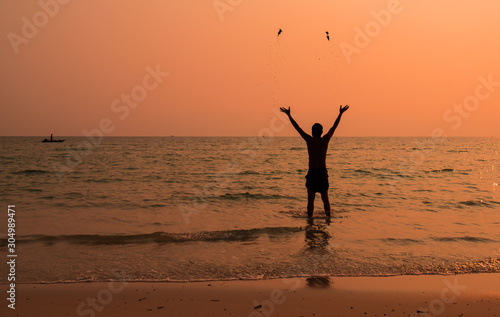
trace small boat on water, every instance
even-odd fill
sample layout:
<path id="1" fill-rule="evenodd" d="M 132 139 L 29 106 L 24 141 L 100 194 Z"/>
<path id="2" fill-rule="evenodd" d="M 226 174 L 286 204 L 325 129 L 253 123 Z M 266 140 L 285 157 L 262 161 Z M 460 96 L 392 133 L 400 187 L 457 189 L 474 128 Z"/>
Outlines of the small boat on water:
<path id="1" fill-rule="evenodd" d="M 45 139 L 40 142 L 50 142 L 48 143 L 53 142 L 64 142 L 65 140 L 66 139 L 52 140 Z"/>
<path id="2" fill-rule="evenodd" d="M 45 138 L 45 139 L 40 142 L 54 142 L 58 143 L 63 142 L 66 140 L 64 139 L 59 139 L 57 140 L 53 139 L 53 134 L 51 134 L 50 139 Z"/>

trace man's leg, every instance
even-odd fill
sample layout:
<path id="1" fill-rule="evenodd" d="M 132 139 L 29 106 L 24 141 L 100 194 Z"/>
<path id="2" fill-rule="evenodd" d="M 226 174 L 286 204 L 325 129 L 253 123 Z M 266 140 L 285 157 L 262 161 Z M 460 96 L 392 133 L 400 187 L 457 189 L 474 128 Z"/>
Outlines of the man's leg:
<path id="1" fill-rule="evenodd" d="M 324 205 L 324 209 L 325 211 L 326 217 L 330 217 L 331 215 L 330 209 L 330 205 L 328 195 L 328 191 L 326 191 L 321 193 L 321 197 Z"/>
<path id="2" fill-rule="evenodd" d="M 308 217 L 312 217 L 313 216 L 314 204 L 315 196 L 315 192 L 312 191 L 308 189 L 307 191 L 308 193 L 308 198 L 307 211 Z"/>

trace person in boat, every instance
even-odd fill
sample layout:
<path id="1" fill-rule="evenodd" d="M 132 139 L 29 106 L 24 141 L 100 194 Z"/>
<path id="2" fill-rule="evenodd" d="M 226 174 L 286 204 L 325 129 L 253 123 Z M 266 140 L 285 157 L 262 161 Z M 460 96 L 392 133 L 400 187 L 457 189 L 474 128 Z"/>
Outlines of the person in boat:
<path id="1" fill-rule="evenodd" d="M 328 175 L 326 165 L 326 156 L 329 142 L 335 131 L 341 119 L 343 113 L 348 110 L 349 106 L 340 106 L 338 117 L 331 128 L 325 135 L 321 136 L 323 132 L 322 124 L 316 123 L 312 126 L 312 136 L 303 131 L 292 117 L 290 107 L 287 109 L 283 107 L 279 109 L 286 114 L 294 127 L 307 144 L 309 160 L 309 169 L 306 178 L 306 185 L 308 196 L 307 213 L 309 218 L 313 216 L 314 204 L 316 191 L 320 193 L 324 206 L 326 217 L 329 218 L 331 213 L 328 195 L 329 184 L 328 179 Z"/>
<path id="2" fill-rule="evenodd" d="M 50 139 L 51 143 L 53 140 L 53 134 L 51 134 Z"/>

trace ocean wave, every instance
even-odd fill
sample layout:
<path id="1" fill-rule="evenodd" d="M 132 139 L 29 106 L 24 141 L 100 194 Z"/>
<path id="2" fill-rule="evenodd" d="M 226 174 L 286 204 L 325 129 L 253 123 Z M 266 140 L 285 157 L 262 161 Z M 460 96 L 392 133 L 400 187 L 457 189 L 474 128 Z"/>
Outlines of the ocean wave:
<path id="1" fill-rule="evenodd" d="M 68 192 L 63 195 L 66 197 L 72 197 L 79 198 L 87 196 L 80 192 Z"/>
<path id="2" fill-rule="evenodd" d="M 464 236 L 460 237 L 433 237 L 432 240 L 440 242 L 456 242 L 461 241 L 474 242 L 489 243 L 493 242 L 497 242 L 498 241 L 492 239 L 480 237 L 468 236 Z"/>
<path id="3" fill-rule="evenodd" d="M 495 201 L 477 200 L 470 200 L 466 201 L 462 201 L 458 203 L 459 207 L 462 207 L 462 205 L 474 207 L 483 207 L 496 208 L 496 206 L 492 206 L 492 204 L 498 205 L 500 203 Z"/>
<path id="4" fill-rule="evenodd" d="M 374 174 L 373 172 L 366 170 L 361 169 L 357 169 L 352 172 L 360 174 L 369 175 Z"/>
<path id="5" fill-rule="evenodd" d="M 126 180 L 119 178 L 107 178 L 99 179 L 91 178 L 93 179 L 88 179 L 84 180 L 84 182 L 93 183 L 101 183 L 118 182 L 122 182 Z"/>
<path id="6" fill-rule="evenodd" d="M 421 240 L 412 239 L 408 238 L 382 238 L 384 239 L 380 239 L 380 241 L 388 243 L 405 244 L 423 243 L 423 241 Z"/>
<path id="7" fill-rule="evenodd" d="M 418 189 L 414 190 L 411 191 L 415 192 L 434 192 L 434 190 L 430 189 Z"/>
<path id="8" fill-rule="evenodd" d="M 28 169 L 24 170 L 11 173 L 13 174 L 18 174 L 31 175 L 42 174 L 51 173 L 51 171 L 36 169 Z"/>
<path id="9" fill-rule="evenodd" d="M 403 174 L 397 171 L 392 170 L 388 168 L 372 168 L 368 169 L 355 169 L 345 170 L 349 173 L 341 178 L 359 177 L 360 175 L 370 177 L 374 177 L 378 179 L 399 179 L 397 178 L 413 179 L 414 177 L 413 175 Z"/>
<path id="10" fill-rule="evenodd" d="M 148 205 L 147 207 L 152 208 L 159 208 L 168 207 L 168 205 L 164 204 L 150 204 L 152 205 Z"/>
<path id="11" fill-rule="evenodd" d="M 457 237 L 433 237 L 429 239 L 438 242 L 455 242 L 464 241 L 468 242 L 487 243 L 493 243 L 498 241 L 492 239 L 480 237 L 468 236 Z M 402 244 L 418 244 L 425 243 L 428 239 L 421 240 L 417 239 L 403 238 L 382 238 L 378 241 L 389 243 Z"/>
<path id="12" fill-rule="evenodd" d="M 321 263 L 315 264 L 315 257 L 294 264 L 277 262 L 264 266 L 258 264 L 242 266 L 235 266 L 224 264 L 195 263 L 191 262 L 172 266 L 165 265 L 160 269 L 155 269 L 154 277 L 147 271 L 133 275 L 126 274 L 126 269 L 118 272 L 112 268 L 107 271 L 103 270 L 97 274 L 89 274 L 75 278 L 75 274 L 50 279 L 50 277 L 40 280 L 39 275 L 19 282 L 19 284 L 49 284 L 93 282 L 109 282 L 118 280 L 124 282 L 166 282 L 170 283 L 189 282 L 206 282 L 244 280 L 277 280 L 291 278 L 314 278 L 355 277 L 382 277 L 420 275 L 433 275 L 444 276 L 464 274 L 491 273 L 500 273 L 500 258 L 490 258 L 467 261 L 445 261 L 422 264 L 412 261 L 406 263 L 398 262 L 387 264 L 375 264 L 371 262 L 357 263 L 350 261 L 340 263 L 336 257 L 322 256 Z"/>
<path id="13" fill-rule="evenodd" d="M 40 192 L 44 191 L 42 189 L 32 188 L 22 188 L 20 189 L 28 192 Z"/>
<path id="14" fill-rule="evenodd" d="M 258 175 L 261 173 L 249 170 L 247 170 L 245 171 L 239 172 L 238 175 Z"/>
<path id="15" fill-rule="evenodd" d="M 262 228 L 232 230 L 214 231 L 207 231 L 187 233 L 179 233 L 157 232 L 147 234 L 125 235 L 60 235 L 56 236 L 42 235 L 33 235 L 16 238 L 16 242 L 21 243 L 46 243 L 51 244 L 65 242 L 78 244 L 101 245 L 111 245 L 161 243 L 205 242 L 230 241 L 247 241 L 256 239 L 263 235 L 270 235 L 275 236 L 291 234 L 298 232 L 303 231 L 303 227 L 266 227 Z M 8 239 L 3 237 L 0 241 L 6 244 Z"/>
<path id="16" fill-rule="evenodd" d="M 425 172 L 427 173 L 450 173 L 455 172 L 455 169 L 447 168 L 443 168 L 445 169 L 438 169 Z"/>
<path id="17" fill-rule="evenodd" d="M 243 193 L 228 193 L 218 196 L 218 198 L 226 200 L 232 200 L 253 199 L 259 200 L 274 199 L 280 199 L 284 198 L 291 199 L 297 199 L 296 197 L 283 195 L 275 194 L 268 195 L 262 194 L 254 194 L 247 192 Z"/>
<path id="18" fill-rule="evenodd" d="M 307 211 L 305 209 L 303 210 L 283 210 L 277 211 L 281 214 L 283 214 L 293 218 L 299 218 L 308 219 Z M 331 219 L 332 218 L 343 218 L 346 216 L 339 215 L 345 213 L 349 213 L 349 210 L 342 208 L 336 208 L 332 213 Z M 326 219 L 326 217 L 323 211 L 317 211 L 314 215 L 314 219 Z"/>
<path id="19" fill-rule="evenodd" d="M 244 170 L 246 171 L 239 172 L 238 175 L 273 175 L 277 174 L 281 175 L 286 174 L 292 174 L 294 173 L 290 171 L 276 170 L 268 170 L 260 172 L 258 172 L 250 170 Z"/>
<path id="20" fill-rule="evenodd" d="M 482 204 L 482 202 L 478 201 L 470 200 L 468 201 L 463 201 L 458 203 L 460 204 L 470 206 L 481 206 Z"/>

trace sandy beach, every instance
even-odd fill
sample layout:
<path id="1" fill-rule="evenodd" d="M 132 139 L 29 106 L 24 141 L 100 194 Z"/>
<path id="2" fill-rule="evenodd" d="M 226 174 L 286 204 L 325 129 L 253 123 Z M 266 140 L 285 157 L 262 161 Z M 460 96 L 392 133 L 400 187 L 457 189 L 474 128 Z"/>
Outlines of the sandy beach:
<path id="1" fill-rule="evenodd" d="M 475 274 L 475 275 L 371 277 L 349 277 L 281 279 L 257 281 L 231 281 L 172 283 L 123 282 L 56 284 L 17 284 L 16 310 L 8 309 L 5 301 L 0 311 L 2 316 L 250 316 L 413 316 L 500 316 L 500 274 Z"/>

